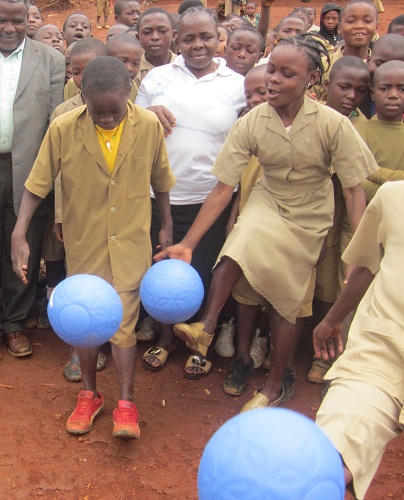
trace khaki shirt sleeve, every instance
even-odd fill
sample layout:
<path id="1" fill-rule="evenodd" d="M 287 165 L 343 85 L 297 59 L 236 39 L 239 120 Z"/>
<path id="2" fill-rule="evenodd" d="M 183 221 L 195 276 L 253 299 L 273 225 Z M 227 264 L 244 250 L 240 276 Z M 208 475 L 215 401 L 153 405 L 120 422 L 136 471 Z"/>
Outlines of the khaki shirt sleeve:
<path id="1" fill-rule="evenodd" d="M 380 225 L 382 213 L 380 197 L 378 194 L 368 206 L 352 239 L 346 250 L 342 256 L 343 261 L 354 266 L 367 267 L 374 275 L 378 272 L 384 252 L 382 241 L 380 237 Z"/>
<path id="2" fill-rule="evenodd" d="M 25 184 L 25 187 L 32 193 L 44 199 L 51 190 L 54 182 L 60 170 L 60 140 L 61 138 L 59 129 L 52 124 L 51 124 L 44 138 L 36 160 Z"/>
<path id="3" fill-rule="evenodd" d="M 352 125 L 348 118 L 344 117 L 341 121 L 331 153 L 334 167 L 343 188 L 346 189 L 357 185 L 377 171 L 378 166 L 370 150 L 359 134 Z"/>
<path id="4" fill-rule="evenodd" d="M 227 185 L 235 187 L 240 181 L 243 173 L 250 161 L 252 154 L 249 142 L 248 115 L 237 120 L 231 129 L 219 154 L 210 172 L 219 179 L 218 180 Z"/>

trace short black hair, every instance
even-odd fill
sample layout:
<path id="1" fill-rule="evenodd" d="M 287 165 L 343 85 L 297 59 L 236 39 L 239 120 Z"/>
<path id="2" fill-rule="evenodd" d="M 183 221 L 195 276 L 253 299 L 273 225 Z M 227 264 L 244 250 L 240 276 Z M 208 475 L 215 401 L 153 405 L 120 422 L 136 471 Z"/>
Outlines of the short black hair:
<path id="1" fill-rule="evenodd" d="M 394 18 L 390 23 L 388 27 L 388 34 L 392 33 L 392 28 L 395 26 L 404 26 L 404 14 L 403 14 Z"/>
<path id="2" fill-rule="evenodd" d="M 354 69 L 358 71 L 364 71 L 370 76 L 369 71 L 367 65 L 363 60 L 356 56 L 344 56 L 336 61 L 333 65 L 329 74 L 328 79 L 330 81 L 336 76 L 345 68 L 350 68 Z"/>
<path id="3" fill-rule="evenodd" d="M 118 46 L 127 45 L 132 45 L 137 47 L 141 47 L 139 40 L 132 35 L 127 33 L 121 33 L 123 34 L 118 34 L 110 38 L 106 44 L 106 51 L 108 56 L 110 51 L 111 47 L 118 45 Z"/>
<path id="4" fill-rule="evenodd" d="M 31 5 L 30 1 L 28 0 L 2 0 L 8 3 L 16 4 L 17 3 L 24 3 L 24 4 L 27 9 L 28 10 Z M 37 7 L 36 5 L 35 7 Z"/>
<path id="5" fill-rule="evenodd" d="M 142 22 L 146 16 L 158 13 L 166 16 L 169 22 L 172 29 L 174 29 L 173 20 L 170 14 L 164 9 L 157 7 L 151 7 L 142 13 L 139 18 L 137 22 L 137 28 L 139 31 Z"/>
<path id="6" fill-rule="evenodd" d="M 384 71 L 392 69 L 393 70 L 398 70 L 396 69 L 403 70 L 404 68 L 404 61 L 397 60 L 393 60 L 384 63 L 379 66 L 376 70 L 373 77 L 373 82 L 371 86 L 374 87 L 374 85 L 378 82 L 376 81 L 380 78 L 379 74 L 380 76 Z"/>
<path id="7" fill-rule="evenodd" d="M 404 38 L 402 35 L 394 34 L 389 34 L 383 35 L 375 42 L 372 50 L 372 54 L 376 54 L 379 48 L 386 48 L 390 49 L 395 59 L 404 60 Z"/>
<path id="8" fill-rule="evenodd" d="M 106 93 L 113 92 L 119 89 L 124 89 L 129 95 L 131 88 L 129 73 L 124 63 L 115 57 L 107 56 L 102 56 L 94 59 L 87 64 L 83 72 L 82 81 L 82 90 L 84 97 L 89 90 L 101 93 Z"/>
<path id="9" fill-rule="evenodd" d="M 341 8 L 339 16 L 340 20 L 342 19 L 342 16 L 346 9 L 350 6 L 356 4 L 362 3 L 367 4 L 373 8 L 376 14 L 376 21 L 378 18 L 378 12 L 376 6 L 369 0 L 351 0 L 348 2 Z"/>
<path id="10" fill-rule="evenodd" d="M 196 7 L 191 7 L 184 12 L 180 17 L 178 21 L 178 30 L 180 30 L 183 19 L 188 15 L 194 13 L 203 13 L 210 17 L 217 27 L 218 25 L 218 19 L 216 11 L 203 7 L 198 6 Z"/>
<path id="11" fill-rule="evenodd" d="M 281 19 L 277 25 L 275 26 L 274 31 L 277 35 L 280 30 L 285 22 L 290 19 L 296 19 L 300 20 L 303 24 L 304 27 L 304 22 L 301 18 L 296 16 L 293 14 L 289 14 L 289 15 Z"/>
<path id="12" fill-rule="evenodd" d="M 294 17 L 293 14 L 297 13 L 301 13 L 305 15 L 308 21 L 310 21 L 310 14 L 308 10 L 306 8 L 302 7 L 297 7 L 293 8 L 288 17 Z"/>
<path id="13" fill-rule="evenodd" d="M 264 52 L 265 48 L 265 41 L 261 34 L 257 29 L 252 26 L 248 26 L 244 27 L 238 28 L 236 30 L 232 31 L 231 30 L 227 40 L 227 45 L 230 43 L 232 38 L 235 34 L 236 33 L 240 33 L 241 31 L 248 32 L 254 34 L 257 38 L 259 43 L 260 49 L 260 54 Z"/>
<path id="14" fill-rule="evenodd" d="M 257 8 L 257 5 L 255 1 L 251 0 L 247 0 L 245 4 L 246 7 L 248 4 L 252 4 L 256 7 L 254 8 Z"/>
<path id="15" fill-rule="evenodd" d="M 188 8 L 201 6 L 204 7 L 204 5 L 202 1 L 200 0 L 183 0 L 178 7 L 177 13 L 180 14 L 180 15 L 184 13 Z"/>
<path id="16" fill-rule="evenodd" d="M 90 32 L 92 27 L 91 24 L 91 22 L 87 15 L 81 12 L 73 12 L 66 18 L 63 24 L 63 29 L 62 27 L 63 32 L 65 31 L 70 18 L 75 15 L 79 15 L 78 14 L 83 16 L 88 20 L 90 27 Z"/>
<path id="17" fill-rule="evenodd" d="M 100 39 L 92 37 L 88 37 L 74 43 L 70 53 L 70 57 L 72 57 L 90 53 L 94 54 L 98 57 L 99 56 L 106 56 L 106 48 L 104 44 Z"/>

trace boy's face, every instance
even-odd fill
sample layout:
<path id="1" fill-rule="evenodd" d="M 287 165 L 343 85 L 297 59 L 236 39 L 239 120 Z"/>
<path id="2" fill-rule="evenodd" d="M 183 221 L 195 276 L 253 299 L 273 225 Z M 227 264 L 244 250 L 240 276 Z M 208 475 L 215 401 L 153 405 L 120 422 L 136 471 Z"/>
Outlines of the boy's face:
<path id="1" fill-rule="evenodd" d="M 184 17 L 180 26 L 178 34 L 178 47 L 185 61 L 187 67 L 193 74 L 199 78 L 211 72 L 213 58 L 217 51 L 219 41 L 218 38 L 217 26 L 211 17 L 203 12 L 191 12 Z"/>
<path id="2" fill-rule="evenodd" d="M 72 74 L 73 79 L 77 87 L 81 89 L 82 79 L 82 74 L 87 64 L 93 59 L 98 56 L 93 53 L 86 53 L 88 54 L 83 54 L 72 56 L 70 58 L 70 70 Z"/>
<path id="3" fill-rule="evenodd" d="M 371 81 L 373 80 L 373 76 L 377 68 L 386 62 L 394 60 L 400 60 L 404 61 L 404 54 L 400 54 L 392 50 L 392 47 L 384 46 L 380 43 L 375 46 L 368 64 L 368 68 L 371 76 Z"/>
<path id="4" fill-rule="evenodd" d="M 118 126 L 124 119 L 126 112 L 129 95 L 126 89 L 118 88 L 111 92 L 107 92 L 99 93 L 87 88 L 87 95 L 83 95 L 83 98 L 87 106 L 89 114 L 93 120 L 94 124 L 106 130 L 111 130 Z"/>
<path id="5" fill-rule="evenodd" d="M 161 13 L 154 13 L 142 18 L 141 25 L 138 33 L 140 42 L 147 55 L 159 57 L 167 55 L 170 49 L 174 34 L 173 31 L 172 26 L 167 16 Z"/>
<path id="6" fill-rule="evenodd" d="M 376 106 L 378 119 L 386 121 L 402 121 L 402 116 L 404 112 L 404 69 L 400 68 L 392 68 L 384 70 L 380 69 L 375 76 L 375 80 L 371 89 L 371 94 Z"/>
<path id="7" fill-rule="evenodd" d="M 338 26 L 339 22 L 339 15 L 338 11 L 333 10 L 328 12 L 323 16 L 323 23 L 326 28 L 327 31 L 331 33 L 335 32 Z"/>
<path id="8" fill-rule="evenodd" d="M 220 26 L 218 27 L 219 37 L 219 45 L 216 54 L 216 56 L 220 57 L 225 58 L 226 49 L 226 45 L 228 37 L 228 33 L 225 28 L 224 28 Z"/>
<path id="9" fill-rule="evenodd" d="M 54 48 L 63 54 L 64 53 L 63 44 L 63 37 L 60 31 L 57 26 L 51 25 L 46 25 L 40 29 L 39 35 L 34 38 L 38 41 L 48 45 Z"/>
<path id="10" fill-rule="evenodd" d="M 26 34 L 28 37 L 32 38 L 38 29 L 42 26 L 43 22 L 40 12 L 36 6 L 32 5 L 29 7 L 28 16 L 28 21 L 27 25 Z"/>
<path id="11" fill-rule="evenodd" d="M 265 67 L 264 65 L 262 71 L 258 69 L 247 75 L 244 82 L 244 90 L 246 101 L 247 107 L 251 109 L 267 101 L 265 82 L 264 81 Z"/>
<path id="12" fill-rule="evenodd" d="M 369 45 L 377 29 L 377 20 L 376 11 L 372 4 L 364 3 L 356 3 L 348 6 L 342 14 L 340 32 L 344 40 L 345 46 L 356 47 L 364 47 Z"/>
<path id="13" fill-rule="evenodd" d="M 331 81 L 326 81 L 327 97 L 326 105 L 346 116 L 349 116 L 351 112 L 361 105 L 368 93 L 369 89 L 369 72 L 364 70 L 362 71 L 353 68 L 346 67 L 333 77 Z"/>
<path id="14" fill-rule="evenodd" d="M 70 16 L 67 26 L 63 34 L 67 46 L 68 46 L 75 41 L 83 40 L 81 39 L 92 36 L 91 33 L 91 25 L 89 19 L 85 15 L 81 14 L 74 14 Z"/>
<path id="15" fill-rule="evenodd" d="M 295 17 L 284 20 L 277 34 L 277 39 L 292 37 L 305 33 L 305 26 L 304 21 L 297 17 Z"/>
<path id="16" fill-rule="evenodd" d="M 256 9 L 255 5 L 251 3 L 247 3 L 245 10 L 246 14 L 251 17 L 254 16 Z"/>
<path id="17" fill-rule="evenodd" d="M 121 14 L 119 16 L 115 16 L 115 22 L 127 25 L 129 27 L 135 26 L 141 14 L 139 2 L 133 1 L 128 1 L 123 5 Z"/>
<path id="18" fill-rule="evenodd" d="M 120 44 L 118 47 L 115 43 L 112 48 L 108 49 L 108 55 L 117 58 L 123 62 L 128 70 L 131 82 L 137 76 L 140 70 L 142 51 L 142 47 L 129 44 Z"/>
<path id="19" fill-rule="evenodd" d="M 228 41 L 226 48 L 226 62 L 228 67 L 234 71 L 242 75 L 246 75 L 249 70 L 259 61 L 260 55 L 260 41 L 254 33 L 247 31 L 240 30 L 235 32 Z"/>
<path id="20" fill-rule="evenodd" d="M 16 49 L 20 46 L 24 39 L 27 24 L 28 10 L 24 2 L 20 1 L 15 3 L 8 3 L 10 2 L 0 0 L 0 51 L 6 58 Z"/>

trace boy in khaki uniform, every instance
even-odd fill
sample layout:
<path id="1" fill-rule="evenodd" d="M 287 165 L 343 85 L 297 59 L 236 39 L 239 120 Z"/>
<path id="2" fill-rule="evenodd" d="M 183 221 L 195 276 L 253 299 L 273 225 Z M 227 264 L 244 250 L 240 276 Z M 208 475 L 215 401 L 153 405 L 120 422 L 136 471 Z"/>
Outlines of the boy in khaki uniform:
<path id="1" fill-rule="evenodd" d="M 140 436 L 137 407 L 132 403 L 133 395 L 136 353 L 135 327 L 139 310 L 139 284 L 151 261 L 150 226 L 151 215 L 149 190 L 152 185 L 161 211 L 162 220 L 161 243 L 164 247 L 171 239 L 171 219 L 168 192 L 175 182 L 169 165 L 165 147 L 163 129 L 154 114 L 133 105 L 128 99 L 130 91 L 130 79 L 124 64 L 116 58 L 106 56 L 93 59 L 84 70 L 82 85 L 83 97 L 87 105 L 60 116 L 50 126 L 32 171 L 25 185 L 26 189 L 13 236 L 13 267 L 18 276 L 25 282 L 29 249 L 25 241 L 26 227 L 36 206 L 49 191 L 56 176 L 61 172 L 63 221 L 63 229 L 68 275 L 83 273 L 98 275 L 113 285 L 122 300 L 124 316 L 120 327 L 111 340 L 112 350 L 120 391 L 120 399 L 113 415 L 115 437 L 136 438 Z M 95 417 L 104 408 L 104 400 L 96 385 L 96 365 L 98 352 L 97 348 L 79 348 L 79 353 L 84 389 L 80 394 L 76 409 L 67 421 L 66 427 L 69 433 L 84 434 L 90 430 Z"/>

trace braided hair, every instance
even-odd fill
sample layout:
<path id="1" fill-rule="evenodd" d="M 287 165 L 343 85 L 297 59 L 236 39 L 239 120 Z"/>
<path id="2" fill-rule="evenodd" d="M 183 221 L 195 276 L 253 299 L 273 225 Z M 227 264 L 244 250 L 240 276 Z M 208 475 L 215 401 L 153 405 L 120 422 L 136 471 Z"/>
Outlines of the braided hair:
<path id="1" fill-rule="evenodd" d="M 309 63 L 309 70 L 311 71 L 320 70 L 320 78 L 318 83 L 321 83 L 323 75 L 328 69 L 330 65 L 330 60 L 328 52 L 326 48 L 324 39 L 316 34 L 310 33 L 306 33 L 293 37 L 281 38 L 276 45 L 291 45 L 295 47 L 300 51 L 304 53 Z"/>

